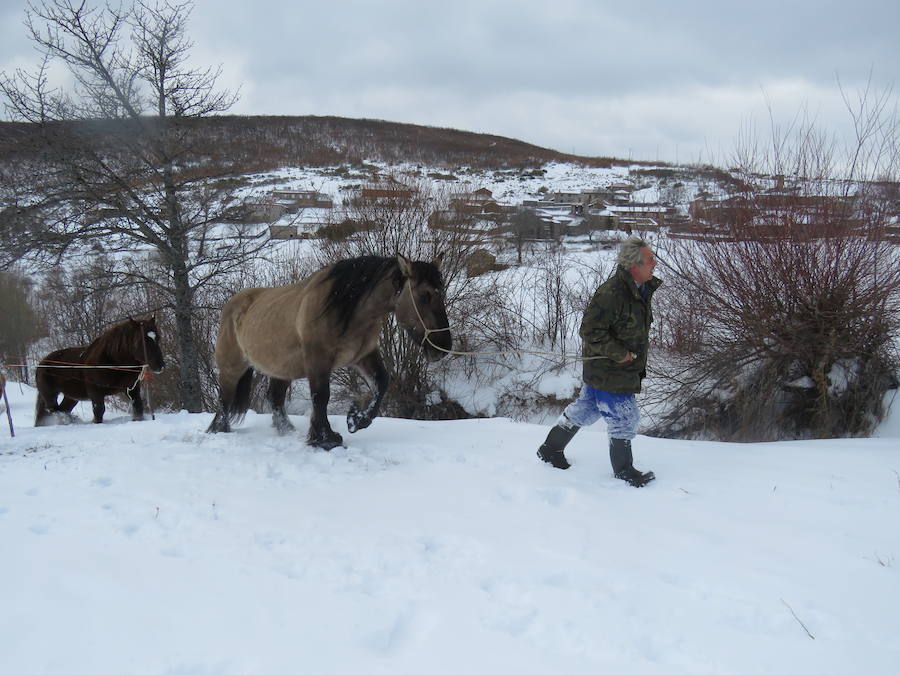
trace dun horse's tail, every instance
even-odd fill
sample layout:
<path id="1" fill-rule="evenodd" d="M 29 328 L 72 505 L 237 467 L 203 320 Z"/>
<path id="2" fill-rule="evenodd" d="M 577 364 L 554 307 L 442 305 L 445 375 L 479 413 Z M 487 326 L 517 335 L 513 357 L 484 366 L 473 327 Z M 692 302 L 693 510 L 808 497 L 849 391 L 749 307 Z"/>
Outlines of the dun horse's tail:
<path id="1" fill-rule="evenodd" d="M 215 358 L 219 373 L 219 382 L 221 407 L 206 432 L 230 432 L 232 422 L 241 422 L 250 405 L 251 389 L 254 370 L 244 356 L 237 339 L 235 322 L 252 302 L 254 295 L 261 289 L 244 289 L 231 298 L 223 308 L 215 350 Z"/>
<path id="2" fill-rule="evenodd" d="M 252 388 L 252 380 L 254 372 L 254 368 L 248 368 L 240 378 L 236 386 L 234 397 L 231 407 L 230 413 L 230 417 L 232 421 L 240 422 L 243 418 L 249 408 Z"/>
<path id="3" fill-rule="evenodd" d="M 221 408 L 216 414 L 206 433 L 230 432 L 232 423 L 241 423 L 250 405 L 254 368 L 248 368 L 238 380 L 230 398 L 224 389 L 221 393 Z"/>

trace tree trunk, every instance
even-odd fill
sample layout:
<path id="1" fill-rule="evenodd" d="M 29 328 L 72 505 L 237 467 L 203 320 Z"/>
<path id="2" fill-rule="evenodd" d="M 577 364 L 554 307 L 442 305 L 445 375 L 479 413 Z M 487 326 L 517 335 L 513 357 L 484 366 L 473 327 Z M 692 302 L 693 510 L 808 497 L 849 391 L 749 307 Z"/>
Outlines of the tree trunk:
<path id="1" fill-rule="evenodd" d="M 171 246 L 174 254 L 171 259 L 174 285 L 174 308 L 179 358 L 179 388 L 182 400 L 182 408 L 192 412 L 202 412 L 202 395 L 200 387 L 199 362 L 194 342 L 193 319 L 193 292 L 186 263 L 188 256 L 188 245 L 181 219 L 177 192 L 174 185 L 172 166 L 170 162 L 166 162 L 163 173 L 169 220 Z"/>
<path id="2" fill-rule="evenodd" d="M 182 399 L 182 407 L 192 413 L 202 411 L 202 399 L 200 387 L 199 364 L 194 339 L 192 315 L 193 306 L 192 295 L 187 272 L 183 264 L 176 263 L 173 270 L 175 292 L 174 297 L 177 347 L 179 358 L 179 388 Z"/>

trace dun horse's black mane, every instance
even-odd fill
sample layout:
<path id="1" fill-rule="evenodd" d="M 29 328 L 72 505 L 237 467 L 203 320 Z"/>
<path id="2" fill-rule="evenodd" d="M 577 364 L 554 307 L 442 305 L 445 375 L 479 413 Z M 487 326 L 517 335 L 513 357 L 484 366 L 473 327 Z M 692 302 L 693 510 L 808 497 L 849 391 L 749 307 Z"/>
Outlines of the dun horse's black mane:
<path id="1" fill-rule="evenodd" d="M 340 261 L 334 264 L 326 278 L 331 284 L 331 291 L 326 301 L 323 313 L 335 313 L 342 331 L 346 331 L 359 305 L 384 278 L 390 275 L 396 289 L 400 289 L 403 279 L 397 258 L 368 255 Z M 415 261 L 412 266 L 416 277 L 425 280 L 436 288 L 443 288 L 440 272 L 436 266 L 430 263 Z"/>

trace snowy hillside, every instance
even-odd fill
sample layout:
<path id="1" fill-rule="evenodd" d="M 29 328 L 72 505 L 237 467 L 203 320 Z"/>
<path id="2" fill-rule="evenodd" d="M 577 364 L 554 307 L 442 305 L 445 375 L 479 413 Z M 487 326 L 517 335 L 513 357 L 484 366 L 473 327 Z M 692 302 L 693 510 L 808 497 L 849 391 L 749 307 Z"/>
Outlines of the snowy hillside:
<path id="1" fill-rule="evenodd" d="M 225 675 L 320 673 L 549 673 L 677 673 L 894 674 L 900 664 L 900 446 L 897 426 L 884 426 L 885 438 L 740 445 L 637 438 L 636 464 L 656 471 L 657 483 L 638 491 L 610 477 L 602 424 L 581 432 L 570 445 L 571 471 L 552 470 L 533 456 L 546 428 L 499 419 L 434 422 L 380 419 L 329 454 L 303 445 L 307 420 L 295 417 L 296 435 L 276 437 L 267 416 L 252 414 L 234 435 L 205 435 L 210 415 L 167 414 L 139 424 L 111 410 L 106 424 L 32 428 L 33 390 L 10 384 L 17 437 L 0 427 L 0 598 L 2 673 Z M 336 414 L 331 423 L 344 433 L 344 420 Z"/>

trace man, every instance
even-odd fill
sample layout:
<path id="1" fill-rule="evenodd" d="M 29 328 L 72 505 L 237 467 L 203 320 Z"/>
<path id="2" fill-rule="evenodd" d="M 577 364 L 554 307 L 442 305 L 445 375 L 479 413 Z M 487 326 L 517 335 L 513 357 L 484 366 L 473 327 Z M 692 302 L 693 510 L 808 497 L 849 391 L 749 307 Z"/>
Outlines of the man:
<path id="1" fill-rule="evenodd" d="M 583 385 L 578 399 L 566 408 L 538 451 L 538 457 L 562 470 L 570 467 L 563 450 L 581 426 L 593 424 L 602 416 L 607 422 L 613 476 L 641 488 L 655 478 L 653 472 L 642 472 L 634 468 L 631 443 L 636 434 L 640 416 L 635 397 L 641 390 L 641 381 L 645 377 L 650 327 L 652 320 L 651 297 L 662 281 L 652 275 L 656 265 L 655 255 L 644 240 L 631 236 L 620 245 L 615 273 L 597 289 L 585 312 L 580 331 L 583 342 Z"/>

